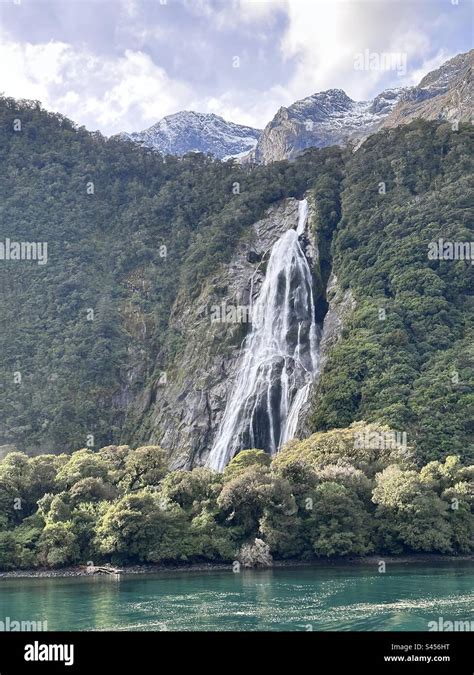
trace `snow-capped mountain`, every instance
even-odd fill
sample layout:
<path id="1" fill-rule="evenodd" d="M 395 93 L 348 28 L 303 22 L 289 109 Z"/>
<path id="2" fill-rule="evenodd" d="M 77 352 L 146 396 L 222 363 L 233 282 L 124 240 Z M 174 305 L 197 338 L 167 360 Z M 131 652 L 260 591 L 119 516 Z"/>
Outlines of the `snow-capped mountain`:
<path id="1" fill-rule="evenodd" d="M 371 101 L 357 102 L 348 97 L 343 90 L 333 89 L 312 95 L 278 111 L 272 121 L 266 126 L 250 159 L 262 163 L 291 158 L 308 147 L 322 147 L 334 144 L 340 145 L 352 139 L 362 139 L 383 127 L 392 127 L 409 122 L 416 118 L 458 120 L 462 122 L 471 118 L 473 106 L 472 70 L 474 62 L 474 49 L 466 53 L 458 55 L 424 77 L 418 86 L 385 90 Z"/>
<path id="2" fill-rule="evenodd" d="M 471 118 L 473 106 L 472 68 L 474 61 L 474 50 L 458 55 L 424 77 L 418 86 L 385 90 L 370 101 L 353 101 L 342 89 L 332 89 L 314 94 L 279 110 L 263 131 L 229 122 L 216 115 L 185 111 L 168 116 L 143 132 L 121 135 L 165 154 L 181 155 L 195 151 L 209 153 L 220 159 L 236 157 L 243 161 L 263 163 L 293 158 L 306 148 L 345 144 L 351 140 L 363 139 L 383 127 L 392 127 L 409 122 L 416 118 L 457 120 L 463 121 Z"/>
<path id="3" fill-rule="evenodd" d="M 181 156 L 189 152 L 211 153 L 215 158 L 225 159 L 246 154 L 256 146 L 261 130 L 229 122 L 214 114 L 207 114 L 190 111 L 183 111 L 165 117 L 157 123 L 144 131 L 121 135 L 145 146 L 155 149 L 161 153 Z"/>
<path id="4" fill-rule="evenodd" d="M 417 86 L 406 89 L 398 103 L 385 121 L 383 126 L 393 127 L 420 117 L 430 120 L 442 119 L 463 121 L 471 119 L 474 103 L 474 90 L 472 74 L 474 63 L 474 49 L 468 52 L 460 54 L 446 62 L 438 69 L 427 74 Z"/>
<path id="5" fill-rule="evenodd" d="M 309 96 L 296 102 L 287 108 L 282 107 L 264 130 L 258 142 L 254 156 L 256 162 L 264 163 L 292 158 L 307 147 L 324 147 L 330 145 L 344 143 L 351 139 L 363 137 L 377 129 L 393 109 L 404 92 L 404 89 L 393 89 L 384 91 L 373 100 L 360 102 L 354 101 L 342 89 L 332 89 Z"/>

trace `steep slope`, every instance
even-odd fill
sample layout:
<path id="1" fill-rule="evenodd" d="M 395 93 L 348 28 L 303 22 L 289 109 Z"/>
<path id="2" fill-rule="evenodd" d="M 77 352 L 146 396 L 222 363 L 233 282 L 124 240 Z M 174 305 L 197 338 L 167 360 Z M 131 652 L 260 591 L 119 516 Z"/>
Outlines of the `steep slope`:
<path id="1" fill-rule="evenodd" d="M 348 97 L 344 91 L 339 89 L 331 89 L 303 99 L 286 108 L 280 108 L 274 118 L 265 128 L 257 144 L 254 155 L 255 162 L 266 164 L 270 162 L 293 158 L 303 150 L 309 147 L 321 147 L 344 144 L 349 140 L 366 136 L 377 129 L 396 104 L 403 91 L 402 89 L 384 91 L 372 101 L 357 102 Z"/>
<path id="2" fill-rule="evenodd" d="M 361 420 L 388 423 L 414 446 L 419 459 L 426 461 L 457 452 L 468 461 L 474 459 L 471 406 L 474 380 L 471 357 L 474 326 L 474 315 L 471 297 L 474 273 L 472 244 L 474 219 L 472 179 L 474 131 L 469 123 L 454 131 L 450 123 L 417 121 L 373 135 L 346 161 L 341 196 L 341 218 L 332 234 L 331 265 L 341 291 L 353 293 L 356 305 L 342 332 L 341 339 L 330 347 L 326 364 L 312 402 L 311 423 L 306 431 L 327 430 Z M 431 255 L 430 250 L 440 239 L 446 242 L 466 242 L 461 254 Z"/>
<path id="3" fill-rule="evenodd" d="M 170 453 L 172 467 L 187 468 L 205 463 L 224 413 L 229 392 L 237 376 L 242 343 L 251 328 L 250 308 L 258 296 L 264 279 L 272 246 L 286 231 L 296 227 L 298 222 L 298 203 L 293 196 L 277 202 L 264 212 L 263 218 L 245 228 L 227 263 L 217 266 L 215 252 L 209 262 L 212 266 L 198 292 L 189 294 L 193 283 L 186 283 L 176 300 L 170 315 L 170 332 L 175 336 L 180 347 L 169 367 L 167 386 L 151 383 L 131 407 L 126 422 L 125 438 L 133 437 L 139 443 L 158 443 Z M 316 151 L 292 164 L 287 164 L 287 180 L 291 181 L 295 171 L 300 175 L 298 182 L 303 191 L 313 184 L 315 175 L 333 173 L 341 162 L 340 152 L 337 148 Z M 279 182 L 278 173 L 283 165 L 254 168 L 250 174 L 252 181 L 259 181 L 258 172 L 272 172 L 274 190 Z M 305 248 L 309 259 L 315 261 L 317 254 L 312 234 L 308 229 Z M 192 259 L 198 265 L 204 256 L 208 254 L 209 245 L 204 238 Z"/>
<path id="4" fill-rule="evenodd" d="M 401 435 L 405 434 L 420 460 L 427 461 L 455 452 L 470 461 L 473 451 L 469 441 L 469 400 L 473 379 L 467 356 L 473 328 L 473 311 L 467 299 L 473 270 L 468 260 L 429 260 L 428 245 L 441 237 L 454 241 L 469 241 L 469 177 L 473 171 L 469 156 L 473 133 L 469 126 L 453 131 L 450 124 L 419 122 L 371 136 L 356 154 L 335 149 L 310 150 L 295 161 L 296 166 L 309 156 L 330 151 L 324 164 L 313 174 L 313 187 L 308 191 L 316 316 L 323 328 L 320 346 L 320 375 L 302 412 L 297 432 L 301 439 L 315 431 L 346 427 L 358 420 L 387 424 Z M 259 291 L 265 266 L 261 244 L 256 246 L 246 233 L 228 264 L 211 275 L 198 298 L 179 297 L 172 314 L 172 323 L 184 346 L 175 363 L 178 374 L 173 385 L 145 405 L 133 424 L 143 431 L 138 441 L 163 444 L 171 454 L 173 467 L 189 467 L 205 463 L 240 368 L 240 345 L 249 327 L 235 319 L 212 324 L 204 308 L 219 306 L 232 307 L 249 304 L 249 290 Z M 251 229 L 272 232 L 268 245 L 295 222 L 295 203 L 290 200 L 269 211 L 264 219 Z"/>
<path id="5" fill-rule="evenodd" d="M 2 328 L 0 332 L 0 383 L 0 445 L 15 445 L 30 452 L 63 451 L 85 446 L 96 447 L 146 432 L 135 425 L 126 423 L 143 391 L 153 398 L 168 368 L 175 363 L 184 339 L 169 322 L 174 300 L 185 292 L 190 298 L 219 266 L 228 264 L 237 241 L 271 204 L 287 196 L 297 196 L 309 186 L 316 167 L 307 159 L 297 167 L 258 168 L 257 172 L 193 154 L 181 159 L 163 156 L 116 138 L 110 139 L 78 129 L 69 119 L 43 111 L 39 104 L 0 98 L 0 251 L 10 242 L 47 243 L 47 265 L 31 260 L 0 260 L 0 291 L 2 302 Z M 21 118 L 21 130 L 15 131 L 16 120 Z"/>
<path id="6" fill-rule="evenodd" d="M 183 111 L 167 116 L 146 130 L 129 134 L 123 133 L 122 137 L 127 138 L 143 145 L 156 150 L 163 154 L 182 156 L 190 152 L 210 153 L 215 158 L 224 159 L 245 154 L 254 148 L 261 133 L 260 130 L 226 121 L 221 117 L 214 114 L 207 114 L 190 111 Z"/>
<path id="7" fill-rule="evenodd" d="M 474 58 L 474 49 L 467 53 L 458 55 L 424 77 L 418 86 L 386 90 L 371 101 L 359 102 L 353 101 L 341 89 L 333 89 L 312 95 L 293 104 L 287 108 L 282 107 L 264 130 L 254 151 L 250 154 L 249 159 L 262 163 L 294 158 L 297 154 L 309 147 L 323 147 L 334 144 L 345 145 L 349 140 L 365 138 L 381 127 L 392 127 L 420 118 L 431 120 L 442 119 L 465 121 L 472 115 L 473 99 L 472 69 Z"/>
<path id="8" fill-rule="evenodd" d="M 153 401 L 144 396 L 142 402 L 142 419 L 136 421 L 142 429 L 144 442 L 158 443 L 173 455 L 173 467 L 189 467 L 205 461 L 223 413 L 229 385 L 235 379 L 241 343 L 249 326 L 247 309 L 258 294 L 264 275 L 261 269 L 271 247 L 284 232 L 297 224 L 297 200 L 289 199 L 270 208 L 263 219 L 253 224 L 244 241 L 239 243 L 228 265 L 210 274 L 198 297 L 190 303 L 188 293 L 182 293 L 175 303 L 170 321 L 173 330 L 182 336 L 183 349 L 166 387 L 158 387 Z M 233 311 L 240 311 L 240 316 L 232 316 Z"/>
<path id="9" fill-rule="evenodd" d="M 37 104 L 1 99 L 0 104 L 0 240 L 48 243 L 48 263 L 40 266 L 33 260 L 1 260 L 2 326 L 0 337 L 2 395 L 0 399 L 0 444 L 10 444 L 33 453 L 121 443 L 162 443 L 174 467 L 204 463 L 232 386 L 239 348 L 250 326 L 236 317 L 212 322 L 214 308 L 248 306 L 266 273 L 267 249 L 284 230 L 295 226 L 296 200 L 308 196 L 312 231 L 307 237 L 313 267 L 316 320 L 323 325 L 321 362 L 324 366 L 303 421 L 308 432 L 349 426 L 354 421 L 382 422 L 407 435 L 423 458 L 441 457 L 452 451 L 468 456 L 469 422 L 468 408 L 472 375 L 466 355 L 472 334 L 473 311 L 468 299 L 473 267 L 469 260 L 429 259 L 427 246 L 434 241 L 470 242 L 473 128 L 462 124 L 457 132 L 448 123 L 418 121 L 371 135 L 356 153 L 338 148 L 309 149 L 294 161 L 247 167 L 213 161 L 200 154 L 168 159 L 131 143 L 87 133 L 60 116 L 46 113 Z M 14 119 L 22 119 L 22 131 L 15 131 Z"/>
<path id="10" fill-rule="evenodd" d="M 469 52 L 458 55 L 445 63 L 438 69 L 431 72 L 422 79 L 418 86 L 407 89 L 402 95 L 399 101 L 382 125 L 386 127 L 394 127 L 400 124 L 409 122 L 417 118 L 421 118 L 429 120 L 446 119 L 459 122 L 471 120 L 474 103 L 474 89 L 472 72 L 474 63 L 474 49 Z"/>

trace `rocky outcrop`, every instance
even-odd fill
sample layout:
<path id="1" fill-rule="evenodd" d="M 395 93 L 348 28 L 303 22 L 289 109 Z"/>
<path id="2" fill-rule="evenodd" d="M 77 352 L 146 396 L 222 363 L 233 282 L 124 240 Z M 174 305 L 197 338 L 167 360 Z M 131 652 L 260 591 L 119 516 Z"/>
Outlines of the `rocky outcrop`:
<path id="1" fill-rule="evenodd" d="M 266 164 L 273 161 L 293 158 L 307 148 L 344 144 L 353 139 L 359 139 L 377 130 L 396 104 L 404 90 L 398 89 L 384 91 L 372 101 L 355 102 L 341 89 L 331 89 L 303 99 L 286 108 L 282 107 L 264 130 L 252 155 L 255 162 Z"/>
<path id="2" fill-rule="evenodd" d="M 356 302 L 351 289 L 342 290 L 338 283 L 335 272 L 331 272 L 328 282 L 326 292 L 326 299 L 328 304 L 328 308 L 321 331 L 319 373 L 317 378 L 312 387 L 313 392 L 314 391 L 329 359 L 331 350 L 341 337 L 343 328 L 356 306 Z M 303 439 L 312 434 L 312 431 L 308 425 L 308 419 L 311 407 L 315 405 L 314 398 L 311 391 L 307 400 L 301 411 L 296 433 L 297 437 Z"/>
<path id="3" fill-rule="evenodd" d="M 356 304 L 355 299 L 350 289 L 342 290 L 339 285 L 335 273 L 331 272 L 327 287 L 326 296 L 328 303 L 328 310 L 326 315 L 324 321 L 320 345 L 320 372 L 322 372 L 328 360 L 331 349 L 341 337 L 343 327 L 346 321 L 355 308 Z"/>
<path id="4" fill-rule="evenodd" d="M 394 128 L 400 125 L 409 123 L 417 119 L 434 120 L 445 120 L 453 125 L 468 122 L 473 119 L 474 93 L 472 70 L 474 61 L 474 49 L 469 52 L 458 55 L 424 77 L 418 86 L 407 88 L 403 90 L 398 102 L 391 112 L 383 121 L 380 128 Z M 362 137 L 354 149 L 355 152 L 367 137 Z"/>
<path id="5" fill-rule="evenodd" d="M 249 234 L 244 237 L 226 268 L 217 268 L 196 299 L 191 301 L 188 295 L 182 294 L 177 298 L 170 321 L 171 329 L 179 336 L 184 346 L 176 357 L 173 367 L 151 387 L 147 388 L 135 405 L 138 433 L 137 442 L 160 445 L 169 452 L 171 469 L 190 468 L 204 464 L 207 460 L 239 368 L 242 343 L 250 327 L 250 307 L 259 295 L 271 249 L 277 240 L 290 228 L 296 228 L 298 221 L 298 200 L 286 199 L 268 210 L 264 218 L 253 225 Z M 321 371 L 325 366 L 331 349 L 341 335 L 343 324 L 355 305 L 352 292 L 340 290 L 335 274 L 331 273 L 326 289 L 318 287 L 328 304 L 320 341 Z M 312 225 L 315 216 L 314 203 L 308 198 L 308 223 L 303 241 L 306 255 L 318 278 L 319 252 Z M 301 411 L 297 431 L 299 438 L 307 435 L 306 421 L 311 403 L 310 396 Z"/>
<path id="6" fill-rule="evenodd" d="M 160 445 L 170 453 L 171 468 L 188 468 L 203 464 L 206 460 L 234 380 L 238 365 L 241 344 L 249 328 L 248 313 L 251 301 L 256 299 L 263 280 L 270 249 L 286 230 L 296 227 L 298 220 L 298 200 L 288 199 L 269 209 L 264 218 L 253 225 L 250 234 L 241 242 L 228 266 L 216 269 L 197 299 L 192 301 L 183 294 L 177 298 L 170 321 L 171 329 L 179 334 L 185 347 L 176 357 L 174 365 L 161 381 L 145 391 L 136 405 L 137 424 L 140 429 L 139 435 L 144 442 Z M 310 255 L 316 255 L 313 247 Z"/>
<path id="7" fill-rule="evenodd" d="M 445 119 L 459 122 L 468 120 L 472 117 L 473 99 L 472 70 L 474 58 L 474 49 L 467 53 L 458 55 L 424 77 L 418 86 L 385 90 L 371 101 L 353 101 L 343 90 L 333 89 L 318 93 L 296 102 L 287 108 L 281 107 L 264 130 L 255 148 L 246 159 L 264 164 L 285 159 L 291 159 L 309 147 L 325 147 L 331 145 L 344 145 L 351 141 L 360 141 L 383 127 L 393 127 L 420 118 L 431 120 Z"/>
<path id="8" fill-rule="evenodd" d="M 400 124 L 408 123 L 417 118 L 432 120 L 444 119 L 459 122 L 471 120 L 474 101 L 474 90 L 472 76 L 474 61 L 474 49 L 469 52 L 458 55 L 424 77 L 418 86 L 407 89 L 401 97 L 399 102 L 384 122 L 383 127 L 394 127 Z"/>

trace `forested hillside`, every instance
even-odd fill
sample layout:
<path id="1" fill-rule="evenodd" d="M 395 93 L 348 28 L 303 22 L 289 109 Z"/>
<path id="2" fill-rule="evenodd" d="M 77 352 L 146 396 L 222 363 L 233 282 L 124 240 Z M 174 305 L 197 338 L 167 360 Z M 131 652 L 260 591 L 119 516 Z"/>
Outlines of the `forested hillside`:
<path id="1" fill-rule="evenodd" d="M 2 241 L 48 242 L 48 262 L 0 260 L 2 301 L 0 445 L 7 446 L 0 462 L 0 568 L 59 566 L 88 561 L 141 562 L 230 561 L 256 555 L 255 546 L 280 559 L 409 552 L 468 553 L 472 546 L 472 345 L 472 261 L 429 259 L 428 244 L 435 241 L 469 242 L 472 238 L 472 127 L 420 121 L 370 137 L 358 150 L 333 148 L 309 150 L 294 161 L 243 167 L 196 154 L 182 158 L 164 157 L 125 141 L 90 133 L 62 117 L 45 112 L 37 103 L 0 99 L 0 224 Z M 134 441 L 145 433 L 129 422 L 135 398 L 179 362 L 185 337 L 169 323 L 175 301 L 196 303 L 201 289 L 227 266 L 235 250 L 269 206 L 287 197 L 301 198 L 310 194 L 314 210 L 314 289 L 318 322 L 322 323 L 328 306 L 328 280 L 334 277 L 342 291 L 350 290 L 355 303 L 328 358 L 309 405 L 310 438 L 289 442 L 273 460 L 258 448 L 238 453 L 221 474 L 199 467 L 191 471 L 169 471 L 169 455 L 159 446 Z M 388 435 L 407 438 L 402 445 L 369 443 Z M 370 442 L 355 443 L 357 435 Z"/>
<path id="2" fill-rule="evenodd" d="M 474 376 L 472 354 L 473 336 L 473 267 L 470 260 L 432 260 L 428 258 L 429 242 L 471 242 L 473 237 L 474 205 L 472 184 L 473 166 L 473 127 L 465 126 L 455 132 L 449 124 L 435 124 L 419 120 L 411 125 L 373 135 L 345 163 L 341 194 L 337 192 L 338 186 L 327 181 L 325 190 L 316 193 L 321 213 L 316 225 L 323 243 L 332 235 L 332 265 L 342 288 L 351 288 L 358 305 L 345 327 L 342 339 L 334 348 L 315 395 L 312 416 L 313 431 L 346 426 L 355 420 L 384 422 L 407 435 L 420 460 L 438 459 L 453 451 L 473 462 Z"/>
<path id="3" fill-rule="evenodd" d="M 68 452 L 85 446 L 96 449 L 115 442 L 136 445 L 137 429 L 125 421 L 136 396 L 178 360 L 184 338 L 167 324 L 175 298 L 184 292 L 191 304 L 209 275 L 227 264 L 237 243 L 271 204 L 289 196 L 300 198 L 309 190 L 315 199 L 317 216 L 314 226 L 321 256 L 314 274 L 322 319 L 328 275 L 332 270 L 342 288 L 351 288 L 357 305 L 330 357 L 314 395 L 310 421 L 311 431 L 345 428 L 357 420 L 387 424 L 406 435 L 421 463 L 455 453 L 467 462 L 472 455 L 469 421 L 472 417 L 472 367 L 468 356 L 472 340 L 472 265 L 466 260 L 429 260 L 428 243 L 436 240 L 470 241 L 472 127 L 420 121 L 370 137 L 356 152 L 334 148 L 307 151 L 295 161 L 245 167 L 195 154 L 180 159 L 162 156 L 121 140 L 90 133 L 62 117 L 45 112 L 37 103 L 0 99 L 0 226 L 3 240 L 48 242 L 48 263 L 42 266 L 33 261 L 2 261 L 0 266 L 2 297 L 0 442 L 31 453 Z"/>
<path id="4" fill-rule="evenodd" d="M 298 164 L 281 163 L 267 168 L 245 169 L 231 162 L 221 163 L 196 153 L 181 159 L 144 150 L 127 141 L 109 139 L 76 127 L 69 119 L 43 111 L 38 103 L 0 99 L 0 232 L 3 240 L 48 243 L 48 264 L 40 265 L 33 261 L 2 261 L 0 268 L 2 297 L 0 444 L 13 444 L 25 451 L 67 451 L 87 445 L 97 448 L 120 439 L 128 405 L 149 380 L 158 380 L 179 348 L 180 335 L 168 334 L 168 321 L 172 304 L 181 287 L 192 297 L 209 272 L 229 259 L 236 241 L 270 204 L 287 196 L 299 196 L 308 188 L 327 155 L 315 153 Z"/>

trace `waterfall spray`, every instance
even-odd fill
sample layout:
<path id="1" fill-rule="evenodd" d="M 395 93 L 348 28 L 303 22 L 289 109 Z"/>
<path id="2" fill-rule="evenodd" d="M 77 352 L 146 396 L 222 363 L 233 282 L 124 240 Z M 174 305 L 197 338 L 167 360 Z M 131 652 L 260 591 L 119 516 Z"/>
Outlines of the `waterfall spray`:
<path id="1" fill-rule="evenodd" d="M 243 345 L 236 381 L 232 390 L 207 463 L 212 468 L 221 471 L 237 452 L 246 448 L 261 448 L 274 455 L 284 442 L 294 437 L 301 409 L 307 399 L 311 384 L 319 368 L 319 335 L 315 320 L 315 311 L 310 267 L 300 243 L 300 237 L 304 234 L 308 213 L 307 199 L 299 202 L 297 229 L 287 230 L 272 248 L 264 281 L 252 311 L 252 328 Z"/>

